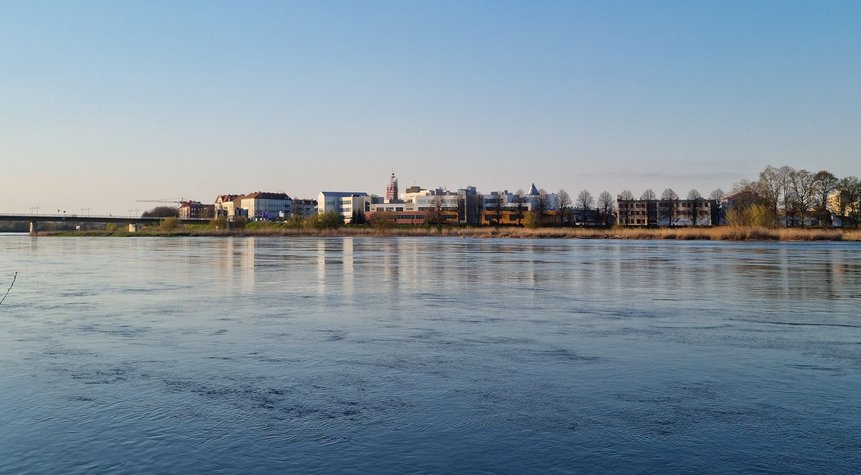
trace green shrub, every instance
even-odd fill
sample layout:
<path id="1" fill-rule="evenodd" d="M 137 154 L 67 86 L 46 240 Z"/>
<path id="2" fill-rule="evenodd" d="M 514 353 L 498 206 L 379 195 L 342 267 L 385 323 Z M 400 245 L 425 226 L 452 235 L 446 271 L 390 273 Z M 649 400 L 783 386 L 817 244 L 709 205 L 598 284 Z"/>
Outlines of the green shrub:
<path id="1" fill-rule="evenodd" d="M 180 227 L 180 223 L 178 218 L 174 217 L 169 217 L 161 220 L 158 228 L 162 231 L 168 232 L 176 230 Z"/>
<path id="2" fill-rule="evenodd" d="M 305 223 L 307 227 L 318 229 L 335 229 L 344 225 L 343 219 L 338 213 L 332 212 L 326 212 L 326 213 L 314 215 L 306 219 Z"/>

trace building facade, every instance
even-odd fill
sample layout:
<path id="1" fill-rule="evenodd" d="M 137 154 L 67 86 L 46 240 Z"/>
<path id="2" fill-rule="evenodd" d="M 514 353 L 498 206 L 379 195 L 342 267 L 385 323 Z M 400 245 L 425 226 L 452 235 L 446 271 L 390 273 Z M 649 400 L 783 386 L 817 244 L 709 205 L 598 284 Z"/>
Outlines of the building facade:
<path id="1" fill-rule="evenodd" d="M 181 219 L 212 219 L 215 215 L 215 205 L 206 205 L 196 201 L 183 201 L 178 208 L 178 217 Z"/>
<path id="2" fill-rule="evenodd" d="M 215 216 L 222 217 L 226 217 L 233 220 L 237 215 L 237 211 L 240 207 L 240 203 L 241 195 L 231 194 L 218 195 L 215 201 L 214 206 Z"/>
<path id="3" fill-rule="evenodd" d="M 714 224 L 714 219 L 718 204 L 715 200 L 703 199 L 690 200 L 686 199 L 668 200 L 657 199 L 653 200 L 635 199 L 623 199 L 620 195 L 617 199 L 618 215 L 618 224 L 626 226 L 710 226 Z"/>
<path id="4" fill-rule="evenodd" d="M 283 219 L 289 216 L 292 206 L 292 199 L 285 193 L 280 193 L 260 192 L 258 191 L 242 196 L 240 200 L 240 207 L 245 211 L 244 215 L 248 218 L 254 220 L 272 220 Z"/>
<path id="5" fill-rule="evenodd" d="M 344 192 L 322 191 L 318 194 L 317 201 L 317 213 L 322 214 L 332 212 L 339 214 L 346 224 L 354 222 L 360 215 L 370 211 L 371 196 L 364 192 Z"/>

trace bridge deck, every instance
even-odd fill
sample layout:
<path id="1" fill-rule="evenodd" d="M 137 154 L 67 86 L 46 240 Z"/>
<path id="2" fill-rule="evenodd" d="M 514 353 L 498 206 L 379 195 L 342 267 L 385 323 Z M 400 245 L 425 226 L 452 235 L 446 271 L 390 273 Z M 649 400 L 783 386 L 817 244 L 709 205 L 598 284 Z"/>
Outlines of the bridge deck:
<path id="1" fill-rule="evenodd" d="M 41 214 L 37 215 L 31 214 L 0 214 L 0 221 L 29 222 L 57 222 L 80 223 L 129 223 L 148 224 L 157 223 L 166 218 L 150 218 L 126 216 L 83 216 L 64 214 L 59 215 Z M 192 218 L 190 219 L 178 219 L 183 224 L 197 224 L 210 222 L 208 218 Z"/>

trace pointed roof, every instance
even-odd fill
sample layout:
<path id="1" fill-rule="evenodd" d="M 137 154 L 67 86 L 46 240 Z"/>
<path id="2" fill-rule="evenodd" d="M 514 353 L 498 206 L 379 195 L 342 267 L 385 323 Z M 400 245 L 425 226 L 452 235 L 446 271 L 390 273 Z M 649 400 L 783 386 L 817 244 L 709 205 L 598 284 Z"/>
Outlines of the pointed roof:
<path id="1" fill-rule="evenodd" d="M 530 190 L 528 194 L 528 195 L 532 196 L 536 196 L 540 194 L 539 193 L 534 183 L 532 183 Z"/>

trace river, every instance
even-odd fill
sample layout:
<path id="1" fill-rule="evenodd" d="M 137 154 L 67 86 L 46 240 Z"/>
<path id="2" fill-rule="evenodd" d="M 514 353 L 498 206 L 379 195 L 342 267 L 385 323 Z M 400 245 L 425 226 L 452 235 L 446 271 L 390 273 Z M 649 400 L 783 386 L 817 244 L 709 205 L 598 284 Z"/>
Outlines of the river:
<path id="1" fill-rule="evenodd" d="M 0 310 L 0 473 L 67 473 L 296 473 L 476 473 L 647 472 L 654 473 L 797 472 L 859 473 L 861 460 L 861 243 L 789 243 L 421 238 L 54 238 L 0 235 L 0 298 L 17 278 Z"/>

